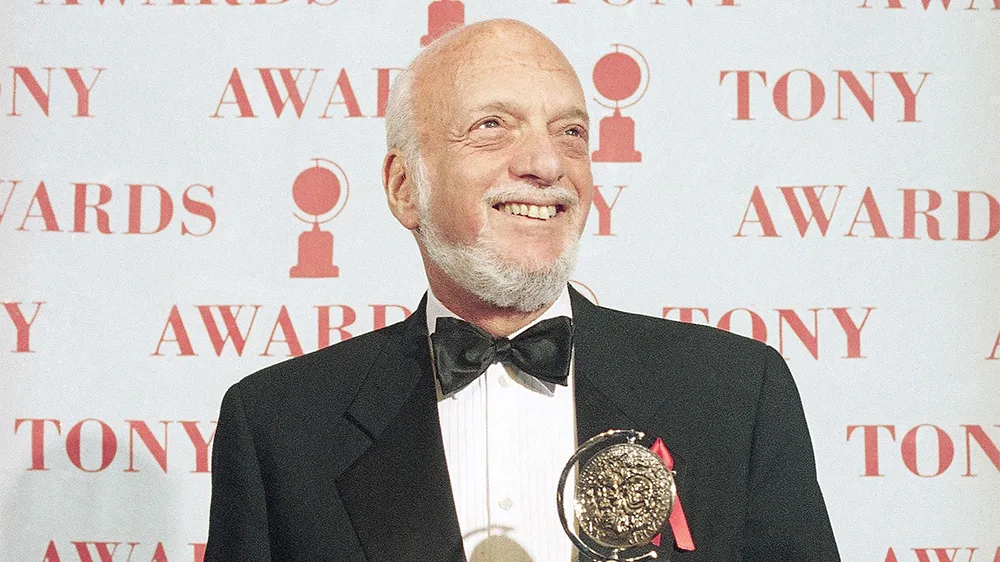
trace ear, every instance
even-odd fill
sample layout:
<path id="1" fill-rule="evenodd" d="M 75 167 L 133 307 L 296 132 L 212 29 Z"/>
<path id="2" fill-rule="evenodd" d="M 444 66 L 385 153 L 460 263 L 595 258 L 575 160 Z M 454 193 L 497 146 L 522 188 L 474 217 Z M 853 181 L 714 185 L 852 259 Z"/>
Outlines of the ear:
<path id="1" fill-rule="evenodd" d="M 404 157 L 397 149 L 391 149 L 386 155 L 383 162 L 382 175 L 383 183 L 390 211 L 405 228 L 413 230 L 419 226 L 419 212 L 416 189 L 414 185 Z"/>

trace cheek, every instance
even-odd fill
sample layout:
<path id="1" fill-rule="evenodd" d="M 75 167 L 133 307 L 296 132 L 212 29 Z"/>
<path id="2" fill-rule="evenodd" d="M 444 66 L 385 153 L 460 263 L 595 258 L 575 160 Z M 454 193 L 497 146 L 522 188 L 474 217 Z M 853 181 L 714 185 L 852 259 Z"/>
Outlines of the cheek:
<path id="1" fill-rule="evenodd" d="M 589 211 L 590 208 L 593 202 L 594 193 L 594 189 L 591 183 L 586 185 L 588 186 L 578 191 L 580 203 L 580 207 L 585 211 Z"/>
<path id="2" fill-rule="evenodd" d="M 492 187 L 501 184 L 506 177 L 508 167 L 505 157 L 498 153 L 490 153 L 461 158 L 453 158 L 439 162 L 437 177 L 432 197 L 435 206 L 434 217 L 438 224 L 447 225 L 455 238 L 467 241 L 474 240 L 487 226 L 489 211 L 483 200 L 484 193 Z"/>
<path id="3" fill-rule="evenodd" d="M 481 200 L 481 195 L 456 185 L 457 189 L 443 189 L 436 191 L 432 197 L 432 219 L 436 225 L 445 230 L 449 239 L 458 242 L 471 242 L 478 236 L 483 228 L 486 217 Z"/>
<path id="4" fill-rule="evenodd" d="M 448 189 L 445 194 L 447 199 L 446 204 L 456 213 L 460 213 L 464 216 L 464 220 L 481 220 L 485 215 L 485 204 L 483 200 L 484 193 L 495 184 L 491 179 L 481 175 L 465 174 L 457 174 L 449 179 Z"/>
<path id="5" fill-rule="evenodd" d="M 580 214 L 583 215 L 583 221 L 589 212 L 593 201 L 594 193 L 593 180 L 589 170 L 579 174 L 575 177 L 573 182 L 576 188 L 579 199 L 579 204 Z"/>

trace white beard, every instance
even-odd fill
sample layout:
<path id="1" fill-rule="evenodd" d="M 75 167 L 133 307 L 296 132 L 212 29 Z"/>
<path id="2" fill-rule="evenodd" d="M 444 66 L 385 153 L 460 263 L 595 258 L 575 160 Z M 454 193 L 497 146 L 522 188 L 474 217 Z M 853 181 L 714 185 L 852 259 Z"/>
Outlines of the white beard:
<path id="1" fill-rule="evenodd" d="M 576 262 L 579 238 L 574 235 L 568 238 L 560 255 L 552 263 L 531 267 L 507 262 L 491 241 L 480 234 L 472 244 L 459 244 L 446 241 L 431 218 L 430 207 L 430 186 L 427 180 L 427 169 L 421 157 L 412 173 L 420 215 L 420 225 L 416 233 L 431 261 L 453 281 L 470 293 L 484 302 L 500 308 L 510 308 L 525 312 L 532 312 L 552 304 L 566 287 Z M 526 184 L 522 186 L 516 184 L 499 186 L 484 194 L 485 203 L 492 204 L 500 201 L 518 199 L 514 194 L 538 189 Z M 553 187 L 551 192 L 565 204 L 576 204 L 578 200 L 576 193 L 564 188 Z"/>

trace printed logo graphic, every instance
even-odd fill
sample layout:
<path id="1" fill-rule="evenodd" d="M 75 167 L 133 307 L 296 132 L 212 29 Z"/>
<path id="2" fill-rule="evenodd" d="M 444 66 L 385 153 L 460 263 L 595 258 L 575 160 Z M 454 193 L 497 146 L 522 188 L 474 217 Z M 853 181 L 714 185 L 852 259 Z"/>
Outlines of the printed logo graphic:
<path id="1" fill-rule="evenodd" d="M 62 543 L 64 550 L 63 556 L 68 560 L 71 553 L 75 553 L 81 560 L 90 561 L 94 560 L 109 561 L 114 559 L 116 552 L 120 549 L 127 554 L 125 560 L 132 560 L 133 553 L 138 549 L 141 553 L 135 558 L 151 556 L 151 560 L 160 561 L 168 561 L 167 551 L 180 560 L 180 551 L 170 551 L 162 541 L 157 541 L 154 546 L 148 542 L 144 543 L 125 539 L 120 539 L 116 541 L 70 540 L 57 541 L 53 538 L 46 547 L 42 561 L 58 562 L 61 560 L 57 545 Z M 206 543 L 189 542 L 185 548 L 189 547 L 193 548 L 193 562 L 203 562 L 205 555 Z"/>
<path id="2" fill-rule="evenodd" d="M 641 162 L 641 153 L 635 149 L 635 124 L 632 118 L 621 115 L 620 109 L 634 105 L 644 95 L 649 83 L 649 67 L 643 55 L 635 49 L 623 44 L 612 44 L 615 50 L 601 57 L 595 65 L 593 72 L 593 80 L 598 93 L 611 103 L 606 103 L 596 98 L 597 103 L 614 110 L 613 115 L 601 119 L 599 126 L 599 148 L 591 154 L 594 162 Z"/>
<path id="3" fill-rule="evenodd" d="M 864 460 L 864 471 L 860 477 L 884 477 L 887 473 L 892 476 L 904 473 L 896 462 L 887 463 L 883 461 L 896 456 L 885 454 L 885 448 L 896 449 L 897 434 L 901 434 L 898 447 L 902 464 L 909 473 L 922 478 L 931 478 L 941 476 L 957 463 L 957 470 L 964 470 L 960 477 L 968 478 L 983 475 L 1000 475 L 1000 451 L 997 439 L 993 437 L 1000 428 L 1000 424 L 961 424 L 962 432 L 952 430 L 952 434 L 936 424 L 923 423 L 909 429 L 893 424 L 869 424 L 847 425 L 846 430 L 846 441 L 861 441 Z M 956 462 L 956 442 L 961 448 Z M 884 446 L 880 455 L 880 444 Z"/>
<path id="4" fill-rule="evenodd" d="M 11 97 L 11 112 L 4 114 L 9 117 L 19 117 L 38 114 L 31 108 L 32 100 L 40 112 L 46 117 L 69 115 L 73 117 L 94 117 L 91 107 L 91 93 L 106 67 L 93 67 L 89 70 L 79 67 L 61 67 L 74 94 L 69 94 L 69 89 L 57 70 L 55 90 L 53 90 L 53 71 L 57 68 L 49 66 L 32 68 L 23 66 L 10 66 L 12 71 L 10 84 L 7 88 Z M 21 95 L 21 107 L 19 113 L 18 98 L 19 91 Z M 1 82 L 0 93 L 6 95 Z"/>
<path id="5" fill-rule="evenodd" d="M 903 4 L 904 0 L 886 0 L 885 9 L 905 9 L 909 7 L 913 8 L 922 6 L 924 12 L 932 10 L 931 6 L 938 4 L 929 0 L 922 0 L 918 3 L 914 0 L 906 5 Z M 996 0 L 981 2 L 985 6 L 992 3 L 993 8 L 984 8 L 991 11 L 1000 10 L 1000 1 Z M 872 5 L 869 4 L 869 0 L 865 0 L 857 8 L 869 9 L 873 8 L 873 5 L 879 5 L 880 1 L 872 0 Z M 976 0 L 971 0 L 968 6 L 962 9 L 969 11 L 978 11 L 980 8 L 976 6 Z M 952 3 L 951 0 L 940 0 L 940 4 L 944 11 L 948 11 Z"/>
<path id="6" fill-rule="evenodd" d="M 774 346 L 786 359 L 790 359 L 786 342 L 794 341 L 791 336 L 798 340 L 813 359 L 820 360 L 820 348 L 828 352 L 830 347 L 828 343 L 835 325 L 843 335 L 845 343 L 843 359 L 867 359 L 862 350 L 862 332 L 876 306 L 861 306 L 859 311 L 852 307 L 820 307 L 804 309 L 776 308 L 766 313 L 746 307 L 733 308 L 716 317 L 718 310 L 713 313 L 708 307 L 683 307 L 669 306 L 662 309 L 662 318 L 684 322 L 711 325 L 723 330 L 743 335 Z"/>
<path id="7" fill-rule="evenodd" d="M 50 178 L 47 187 L 46 180 L 30 181 L 0 178 L 0 227 L 9 213 L 11 218 L 6 222 L 16 232 L 57 232 L 113 234 L 138 235 L 154 235 L 167 232 L 167 228 L 180 216 L 180 236 L 203 237 L 213 232 L 218 217 L 211 202 L 215 189 L 213 185 L 193 183 L 181 190 L 169 190 L 156 183 L 129 183 L 123 186 L 112 182 L 70 181 L 72 197 L 66 197 L 67 191 Z M 183 213 L 174 211 L 178 205 L 183 208 Z"/>
<path id="8" fill-rule="evenodd" d="M 241 119 L 268 118 L 271 112 L 278 120 L 287 117 L 293 119 L 314 118 L 329 120 L 335 117 L 352 118 L 362 118 L 367 116 L 384 117 L 393 73 L 403 69 L 394 67 L 375 68 L 375 92 L 356 89 L 355 85 L 362 81 L 370 85 L 370 80 L 359 78 L 361 72 L 343 67 L 338 70 L 333 69 L 296 67 L 263 67 L 252 69 L 233 67 L 214 111 L 208 118 L 219 119 L 234 117 Z M 373 102 L 374 113 L 362 113 L 362 103 L 367 100 Z M 323 97 L 327 97 L 325 104 L 321 106 Z M 269 103 L 264 103 L 265 95 Z"/>
<path id="9" fill-rule="evenodd" d="M 610 7 L 614 8 L 621 7 L 632 6 L 633 10 L 636 6 L 653 6 L 657 7 L 676 6 L 682 6 L 684 2 L 666 2 L 662 0 L 656 0 L 646 3 L 633 2 L 633 0 L 605 0 L 601 1 L 593 0 L 589 3 L 604 7 Z M 699 7 L 702 6 L 733 7 L 742 5 L 736 4 L 736 0 L 721 0 L 716 5 L 708 2 L 702 2 Z M 562 5 L 572 5 L 577 4 L 576 0 L 555 0 L 553 4 Z M 686 4 L 690 7 L 695 7 L 694 0 L 686 0 Z M 901 1 L 899 0 L 887 0 L 891 3 Z M 931 0 L 921 0 L 928 3 Z M 589 2 L 580 2 L 580 4 L 586 4 Z M 72 0 L 66 0 L 67 2 Z"/>
<path id="10" fill-rule="evenodd" d="M 173 461 L 170 465 L 176 474 L 179 460 L 185 473 L 210 474 L 210 446 L 214 438 L 216 421 L 161 421 L 124 420 L 124 425 L 95 418 L 88 418 L 75 422 L 53 418 L 19 418 L 14 420 L 14 435 L 24 435 L 30 449 L 30 462 L 27 471 L 67 470 L 71 467 L 86 473 L 97 473 L 110 469 L 117 458 L 119 462 L 110 470 L 131 473 L 150 471 L 168 474 L 168 452 Z M 176 436 L 181 430 L 186 434 L 190 445 L 177 445 L 182 439 Z M 45 447 L 47 443 L 59 442 L 64 446 Z M 157 436 L 162 424 L 162 440 Z M 175 434 L 175 439 L 168 440 L 168 434 Z M 59 451 L 65 449 L 65 458 Z"/>
<path id="11" fill-rule="evenodd" d="M 841 236 L 849 238 L 865 237 L 887 239 L 919 239 L 982 242 L 994 239 L 1000 232 L 1000 199 L 985 191 L 965 191 L 953 190 L 954 196 L 932 189 L 900 188 L 889 197 L 883 189 L 866 186 L 863 193 L 849 185 L 817 184 L 811 185 L 777 186 L 782 195 L 781 204 L 776 196 L 771 196 L 769 204 L 759 184 L 754 187 L 734 237 L 745 237 L 759 228 L 761 237 L 782 237 L 779 228 L 788 235 L 793 224 L 800 238 Z M 837 211 L 842 194 L 847 202 Z M 949 230 L 956 235 L 951 239 Z"/>
<path id="12" fill-rule="evenodd" d="M 0 302 L 0 306 L 4 308 L 13 326 L 16 344 L 10 352 L 17 353 L 32 353 L 36 351 L 30 348 L 30 330 L 36 319 L 41 308 L 45 301 L 34 301 L 34 311 L 30 313 L 32 307 L 26 303 L 18 302 Z M 27 311 L 30 315 L 30 319 L 28 319 Z M 24 309 L 21 308 L 22 304 L 25 305 Z"/>
<path id="13" fill-rule="evenodd" d="M 960 561 L 969 562 L 987 562 L 1000 560 L 1000 546 L 994 552 L 991 547 L 987 548 L 972 546 L 920 547 L 903 548 L 890 546 L 886 554 L 883 562 L 907 562 L 911 560 L 918 562 L 930 562 L 934 560 L 941 562 L 956 562 Z M 977 555 L 977 551 L 983 552 L 981 557 Z"/>
<path id="14" fill-rule="evenodd" d="M 294 181 L 292 190 L 293 198 L 297 207 L 303 212 L 314 216 L 313 220 L 305 219 L 294 213 L 295 217 L 307 223 L 312 223 L 312 229 L 300 234 L 298 240 L 298 262 L 290 270 L 290 278 L 330 278 L 339 276 L 339 267 L 333 264 L 333 233 L 319 229 L 319 225 L 328 222 L 341 213 L 348 199 L 349 187 L 347 178 L 340 166 L 329 160 L 314 157 L 315 166 L 307 169 L 298 175 Z M 329 215 L 325 219 L 319 220 L 322 215 Z M 331 167 L 320 166 L 321 162 Z"/>
<path id="15" fill-rule="evenodd" d="M 855 120 L 847 117 L 857 110 L 844 111 L 845 100 L 852 96 L 871 122 L 875 122 L 875 106 L 877 99 L 882 107 L 896 102 L 889 88 L 881 86 L 876 99 L 876 81 L 891 81 L 898 93 L 903 115 L 897 122 L 904 123 L 921 122 L 917 117 L 917 98 L 931 72 L 874 71 L 858 72 L 847 70 L 835 70 L 835 90 L 831 87 L 829 77 L 825 83 L 819 72 L 801 68 L 784 72 L 773 84 L 773 88 L 768 85 L 768 75 L 766 70 L 720 70 L 719 83 L 721 87 L 730 75 L 735 75 L 737 111 L 733 120 L 754 121 L 758 119 L 751 116 L 751 87 L 759 82 L 766 90 L 770 87 L 771 103 L 777 112 L 786 119 L 797 122 L 810 120 L 817 116 L 830 98 L 836 97 L 836 114 L 831 120 L 842 121 Z M 888 112 L 880 111 L 883 121 Z"/>
<path id="16" fill-rule="evenodd" d="M 275 350 L 285 348 L 289 357 L 296 357 L 304 354 L 311 343 L 304 336 L 308 333 L 316 333 L 316 347 L 309 350 L 319 349 L 369 331 L 380 329 L 406 318 L 413 312 L 406 306 L 388 303 L 350 304 L 289 305 L 285 304 L 235 303 L 192 304 L 175 304 L 171 307 L 151 357 L 214 355 L 218 357 L 235 355 L 239 357 L 273 357 L 279 354 Z"/>
<path id="17" fill-rule="evenodd" d="M 420 44 L 423 47 L 428 45 L 433 41 L 442 35 L 453 29 L 464 25 L 464 5 L 461 1 L 455 0 L 436 0 L 428 6 L 428 33 L 421 37 Z"/>
<path id="18" fill-rule="evenodd" d="M 600 304 L 597 296 L 595 292 L 587 285 L 579 281 L 572 279 L 569 281 L 578 292 L 589 300 L 596 305 Z"/>

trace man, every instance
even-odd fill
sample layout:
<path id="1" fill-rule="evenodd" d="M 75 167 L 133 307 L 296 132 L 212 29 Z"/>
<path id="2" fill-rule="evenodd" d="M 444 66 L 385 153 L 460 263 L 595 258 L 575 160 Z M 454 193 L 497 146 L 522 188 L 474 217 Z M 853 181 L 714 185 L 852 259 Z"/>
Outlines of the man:
<path id="1" fill-rule="evenodd" d="M 566 287 L 592 196 L 586 107 L 579 80 L 561 52 L 539 32 L 519 22 L 498 19 L 457 30 L 430 45 L 394 83 L 387 119 L 388 152 L 382 172 L 390 212 L 416 236 L 431 290 L 407 321 L 263 370 L 234 385 L 224 398 L 214 443 L 212 504 L 207 560 L 428 560 L 571 560 L 573 549 L 559 525 L 553 494 L 560 470 L 579 442 L 612 428 L 638 429 L 663 440 L 672 456 L 684 518 L 664 528 L 659 557 L 682 561 L 830 561 L 839 559 L 815 472 L 811 446 L 795 385 L 780 355 L 760 343 L 706 327 L 632 315 L 596 307 Z"/>

